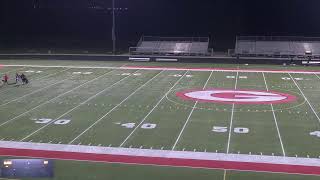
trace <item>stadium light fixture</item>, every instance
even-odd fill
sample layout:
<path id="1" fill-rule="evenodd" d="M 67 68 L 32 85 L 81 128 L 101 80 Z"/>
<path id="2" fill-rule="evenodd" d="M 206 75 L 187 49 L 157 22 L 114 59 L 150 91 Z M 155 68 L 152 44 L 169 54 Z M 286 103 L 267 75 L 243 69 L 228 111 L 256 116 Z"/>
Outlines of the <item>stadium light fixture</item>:
<path id="1" fill-rule="evenodd" d="M 101 10 L 105 12 L 110 12 L 111 10 L 112 18 L 112 49 L 112 53 L 115 54 L 116 54 L 116 42 L 117 38 L 116 27 L 116 12 L 121 11 L 128 11 L 128 8 L 120 7 L 116 7 L 116 0 L 112 0 L 112 7 L 107 7 L 109 8 L 104 7 L 103 4 L 99 4 L 99 3 L 93 1 L 93 4 L 90 5 L 89 8 L 99 10 Z"/>
<path id="2" fill-rule="evenodd" d="M 312 51 L 308 50 L 306 50 L 305 53 L 305 55 L 312 55 Z"/>
<path id="3" fill-rule="evenodd" d="M 12 165 L 12 161 L 10 160 L 4 160 L 3 163 L 3 165 L 7 168 Z"/>

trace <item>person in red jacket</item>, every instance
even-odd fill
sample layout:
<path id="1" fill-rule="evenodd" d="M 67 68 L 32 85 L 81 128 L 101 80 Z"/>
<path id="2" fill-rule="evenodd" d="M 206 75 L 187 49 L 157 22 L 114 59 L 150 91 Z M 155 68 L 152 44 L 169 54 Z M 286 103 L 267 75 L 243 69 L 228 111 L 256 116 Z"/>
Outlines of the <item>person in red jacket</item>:
<path id="1" fill-rule="evenodd" d="M 2 80 L 4 84 L 8 84 L 9 77 L 6 73 L 3 77 L 3 80 Z"/>

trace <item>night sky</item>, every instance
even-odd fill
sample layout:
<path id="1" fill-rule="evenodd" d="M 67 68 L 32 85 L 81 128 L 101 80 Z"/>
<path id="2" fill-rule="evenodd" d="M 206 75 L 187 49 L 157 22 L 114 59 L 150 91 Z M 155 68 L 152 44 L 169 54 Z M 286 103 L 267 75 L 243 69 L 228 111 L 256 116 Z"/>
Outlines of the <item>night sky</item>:
<path id="1" fill-rule="evenodd" d="M 304 36 L 320 36 L 320 0 L 315 0 L 116 0 L 116 7 L 129 9 L 117 12 L 117 28 L 118 46 L 125 50 L 129 46 L 134 46 L 139 39 L 141 35 L 176 36 L 208 36 L 212 38 L 211 46 L 218 50 L 225 50 L 229 48 L 233 48 L 236 35 L 261 35 Z M 111 0 L 0 0 L 0 47 L 5 48 L 103 48 L 111 48 L 111 11 L 88 8 L 95 6 L 111 8 Z"/>

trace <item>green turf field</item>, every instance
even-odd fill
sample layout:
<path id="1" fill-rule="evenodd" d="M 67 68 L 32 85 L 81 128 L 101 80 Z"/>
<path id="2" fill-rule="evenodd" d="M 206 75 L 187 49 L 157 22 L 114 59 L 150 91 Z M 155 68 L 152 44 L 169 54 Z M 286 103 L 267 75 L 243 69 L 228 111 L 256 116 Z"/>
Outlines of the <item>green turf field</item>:
<path id="1" fill-rule="evenodd" d="M 0 68 L 0 74 L 8 73 L 11 78 L 10 83 L 14 83 L 14 73 L 24 72 L 30 80 L 30 84 L 18 86 L 12 85 L 0 87 L 0 141 L 15 141 L 96 146 L 204 152 L 213 152 L 224 153 L 316 158 L 320 158 L 320 97 L 320 76 L 316 74 L 251 72 L 236 72 L 167 70 L 118 69 L 100 67 L 142 66 L 224 68 L 254 69 L 301 70 L 320 70 L 318 67 L 255 65 L 198 64 L 158 63 L 106 62 L 71 61 L 7 61 L 1 60 L 0 64 L 35 65 L 43 65 L 39 67 L 13 66 Z M 133 180 L 144 179 L 204 179 L 239 180 L 258 179 L 275 179 L 288 180 L 297 179 L 312 180 L 319 179 L 319 176 L 310 176 L 249 172 L 152 166 L 96 163 L 68 161 L 56 161 L 56 179 L 129 179 Z M 295 96 L 295 101 L 281 104 L 243 104 L 217 103 L 187 100 L 178 97 L 176 93 L 188 90 L 214 89 L 218 89 L 278 92 Z M 86 68 L 78 68 L 74 66 L 91 66 Z M 49 65 L 61 65 L 61 67 L 49 67 Z"/>

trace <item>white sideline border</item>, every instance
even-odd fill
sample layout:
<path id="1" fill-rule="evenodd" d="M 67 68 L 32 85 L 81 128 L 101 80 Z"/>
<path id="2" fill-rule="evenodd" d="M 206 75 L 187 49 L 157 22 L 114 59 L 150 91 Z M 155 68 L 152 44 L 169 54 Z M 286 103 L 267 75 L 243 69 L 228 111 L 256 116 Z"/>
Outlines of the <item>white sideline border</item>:
<path id="1" fill-rule="evenodd" d="M 132 148 L 110 147 L 75 145 L 58 144 L 40 143 L 24 142 L 4 141 L 0 141 L 0 148 L 20 149 L 35 150 L 51 151 L 66 152 L 81 153 L 98 154 L 103 155 L 105 154 L 110 155 L 114 155 L 135 156 L 168 158 L 200 160 L 226 161 L 235 162 L 258 163 L 274 164 L 283 165 L 294 165 L 303 166 L 320 167 L 320 159 L 314 158 L 303 158 L 289 157 L 277 156 L 255 155 L 234 154 L 218 153 L 203 152 L 183 151 L 161 150 L 142 149 Z"/>
<path id="2" fill-rule="evenodd" d="M 38 67 L 59 68 L 66 68 L 91 69 L 112 69 L 133 70 L 152 70 L 159 71 L 163 70 L 170 71 L 197 71 L 212 72 L 210 71 L 217 72 L 257 72 L 272 73 L 281 74 L 285 73 L 300 74 L 319 74 L 320 76 L 320 71 L 314 70 L 285 70 L 269 69 L 271 70 L 265 69 L 242 69 L 214 68 L 191 68 L 193 67 L 187 68 L 166 67 L 162 67 L 134 66 L 122 66 L 118 67 L 106 66 L 101 67 L 97 66 L 63 66 L 59 65 L 55 66 L 49 65 L 22 65 L 24 64 L 18 65 L 8 65 L 2 64 L 3 67 Z"/>

